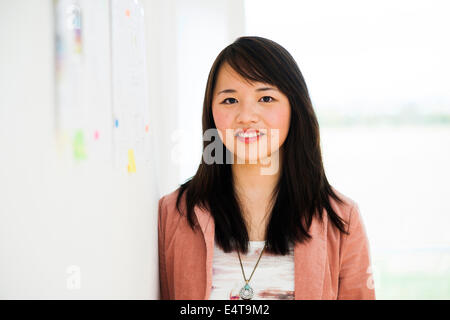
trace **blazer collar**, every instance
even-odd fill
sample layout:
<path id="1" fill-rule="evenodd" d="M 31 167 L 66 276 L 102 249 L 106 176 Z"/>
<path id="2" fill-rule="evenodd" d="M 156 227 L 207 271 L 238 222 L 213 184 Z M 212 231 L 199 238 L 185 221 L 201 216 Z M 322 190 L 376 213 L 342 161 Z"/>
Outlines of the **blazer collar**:
<path id="1" fill-rule="evenodd" d="M 322 222 L 315 216 L 310 226 L 309 233 L 312 237 L 309 242 L 301 244 L 297 243 L 294 248 L 295 289 L 295 300 L 318 300 L 322 298 L 323 285 L 327 256 L 327 224 L 328 220 L 326 212 L 324 212 Z M 212 267 L 215 237 L 215 229 L 214 220 L 209 211 L 204 210 L 195 205 L 194 210 L 205 240 L 206 248 L 206 273 L 207 277 L 206 282 L 206 290 L 204 300 L 208 300 L 210 295 L 212 283 Z"/>

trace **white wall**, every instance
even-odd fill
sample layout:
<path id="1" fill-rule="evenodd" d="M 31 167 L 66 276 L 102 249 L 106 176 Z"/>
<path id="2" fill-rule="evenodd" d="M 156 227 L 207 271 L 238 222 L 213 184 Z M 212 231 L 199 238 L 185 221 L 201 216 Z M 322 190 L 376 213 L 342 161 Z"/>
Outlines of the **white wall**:
<path id="1" fill-rule="evenodd" d="M 59 157 L 55 132 L 53 25 L 52 2 L 41 2 L 15 1 L 2 4 L 2 50 L 1 65 L 2 83 L 1 119 L 3 124 L 0 139 L 2 150 L 9 150 L 1 160 L 0 181 L 0 192 L 2 200 L 0 204 L 0 297 L 11 299 L 22 298 L 57 299 L 100 298 L 156 298 L 158 294 L 156 208 L 159 196 L 153 173 L 154 166 L 140 169 L 136 175 L 129 175 L 125 172 L 116 170 L 107 163 L 86 162 L 75 165 Z M 71 289 L 70 284 L 78 284 L 78 288 Z"/>
<path id="2" fill-rule="evenodd" d="M 146 27 L 149 106 L 153 125 L 152 131 L 153 159 L 149 168 L 142 168 L 135 174 L 118 171 L 108 164 L 86 162 L 78 165 L 66 161 L 58 155 L 55 133 L 54 41 L 52 1 L 21 1 L 0 2 L 0 145 L 1 152 L 0 166 L 0 298 L 7 299 L 98 299 L 158 299 L 157 240 L 157 201 L 161 195 L 171 192 L 188 176 L 193 175 L 201 155 L 201 149 L 191 163 L 178 164 L 171 158 L 177 143 L 169 138 L 175 130 L 186 130 L 196 137 L 191 140 L 201 147 L 201 106 L 208 71 L 215 57 L 223 47 L 233 40 L 243 28 L 243 11 L 239 1 L 142 1 L 145 11 Z M 70 289 L 70 285 L 78 282 L 80 288 Z M 203 37 L 211 37 L 202 44 Z"/>

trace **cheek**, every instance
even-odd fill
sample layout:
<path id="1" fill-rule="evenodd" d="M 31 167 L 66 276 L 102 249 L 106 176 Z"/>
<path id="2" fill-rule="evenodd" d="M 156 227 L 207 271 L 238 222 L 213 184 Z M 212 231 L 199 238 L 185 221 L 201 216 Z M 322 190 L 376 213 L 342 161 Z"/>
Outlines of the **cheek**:
<path id="1" fill-rule="evenodd" d="M 269 123 L 270 128 L 275 128 L 280 130 L 280 137 L 283 137 L 287 135 L 289 129 L 290 121 L 290 108 L 288 107 L 282 107 L 284 108 L 279 108 L 268 114 L 267 115 L 266 120 L 267 118 L 267 123 Z"/>
<path id="2" fill-rule="evenodd" d="M 232 128 L 232 122 L 233 117 L 231 113 L 224 110 L 220 108 L 213 108 L 213 117 L 216 128 L 220 130 L 224 130 L 228 128 Z"/>
<path id="3" fill-rule="evenodd" d="M 234 120 L 232 113 L 229 111 L 219 107 L 220 108 L 213 108 L 212 112 L 215 125 L 218 130 L 218 133 L 223 143 L 227 146 L 229 145 L 228 141 L 230 140 L 233 141 L 233 137 L 231 136 L 230 135 L 228 140 L 227 136 L 227 129 L 232 129 L 233 127 L 233 118 Z M 233 130 L 228 130 L 228 134 L 233 134 Z"/>

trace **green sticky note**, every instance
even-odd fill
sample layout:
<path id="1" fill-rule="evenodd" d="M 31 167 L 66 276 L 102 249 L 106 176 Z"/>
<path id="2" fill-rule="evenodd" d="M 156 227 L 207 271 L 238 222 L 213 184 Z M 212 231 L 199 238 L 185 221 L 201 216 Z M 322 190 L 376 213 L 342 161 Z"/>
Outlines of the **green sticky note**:
<path id="1" fill-rule="evenodd" d="M 73 141 L 73 145 L 74 157 L 77 160 L 82 160 L 87 158 L 85 143 L 84 135 L 82 130 L 77 130 L 75 133 Z"/>

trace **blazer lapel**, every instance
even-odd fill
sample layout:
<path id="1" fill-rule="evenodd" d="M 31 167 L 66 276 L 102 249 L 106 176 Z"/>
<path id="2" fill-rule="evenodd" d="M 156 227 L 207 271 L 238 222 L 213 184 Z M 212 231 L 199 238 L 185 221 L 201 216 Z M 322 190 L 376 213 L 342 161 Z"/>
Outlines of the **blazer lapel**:
<path id="1" fill-rule="evenodd" d="M 324 280 L 327 255 L 327 224 L 328 220 L 326 211 L 323 216 L 323 224 L 315 216 L 312 222 L 309 231 L 312 238 L 308 243 L 296 244 L 294 248 L 295 276 L 295 300 L 318 300 L 322 299 L 323 283 Z"/>
<path id="2" fill-rule="evenodd" d="M 309 231 L 312 238 L 309 242 L 301 244 L 297 243 L 294 248 L 295 289 L 295 300 L 318 300 L 322 299 L 323 283 L 324 279 L 327 255 L 327 224 L 328 220 L 326 212 L 323 216 L 323 224 L 315 216 L 312 222 Z M 215 228 L 214 221 L 209 212 L 200 208 L 195 205 L 194 211 L 204 236 L 206 248 L 206 290 L 204 300 L 208 300 L 210 295 L 212 283 L 212 266 L 214 249 L 215 233 Z"/>
<path id="3" fill-rule="evenodd" d="M 204 300 L 209 300 L 212 284 L 212 268 L 214 248 L 215 236 L 215 229 L 214 220 L 211 216 L 209 212 L 202 209 L 195 205 L 194 211 L 204 236 L 206 248 L 206 287 Z"/>

